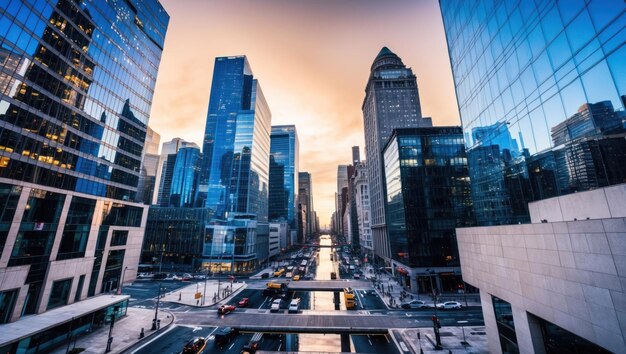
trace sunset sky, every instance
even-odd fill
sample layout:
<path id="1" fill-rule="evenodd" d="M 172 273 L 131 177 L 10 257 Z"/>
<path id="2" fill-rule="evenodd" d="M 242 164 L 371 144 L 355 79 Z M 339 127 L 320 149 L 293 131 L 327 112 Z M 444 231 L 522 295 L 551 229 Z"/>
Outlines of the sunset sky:
<path id="1" fill-rule="evenodd" d="M 438 2 L 434 0 L 396 0 L 392 1 L 348 0 L 160 0 L 171 18 L 169 25 L 152 107 L 150 126 L 161 135 L 161 143 L 179 137 L 202 145 L 214 60 L 218 56 L 246 55 L 253 71 L 263 90 L 272 114 L 272 124 L 296 124 L 300 145 L 300 170 L 311 172 L 313 179 L 314 203 L 322 226 L 329 224 L 334 205 L 337 165 L 351 163 L 351 146 L 359 145 L 364 159 L 364 139 L 362 105 L 365 87 L 373 60 L 383 46 L 387 46 L 412 68 L 417 77 L 423 116 L 432 116 L 434 125 L 459 125 L 459 119 Z"/>

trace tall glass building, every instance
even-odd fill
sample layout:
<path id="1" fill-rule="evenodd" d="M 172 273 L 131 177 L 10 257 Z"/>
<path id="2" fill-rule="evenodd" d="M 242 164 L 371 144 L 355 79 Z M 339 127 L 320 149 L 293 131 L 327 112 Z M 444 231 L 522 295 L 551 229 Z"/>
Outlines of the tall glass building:
<path id="1" fill-rule="evenodd" d="M 173 170 L 169 201 L 169 206 L 178 207 L 193 207 L 197 191 L 198 181 L 199 177 L 200 165 L 202 158 L 199 147 L 193 146 L 187 146 L 179 149 L 176 155 Z"/>
<path id="2" fill-rule="evenodd" d="M 371 227 L 375 254 L 379 261 L 389 262 L 391 258 L 385 220 L 385 203 L 383 173 L 382 150 L 392 133 L 393 129 L 428 126 L 432 125 L 431 119 L 422 117 L 421 106 L 416 78 L 411 69 L 406 67 L 400 58 L 386 47 L 383 47 L 373 62 L 365 91 L 366 93 L 362 107 L 364 119 L 365 151 L 367 163 L 370 194 L 370 203 L 372 220 Z M 340 226 L 343 215 L 337 215 L 336 220 Z"/>
<path id="3" fill-rule="evenodd" d="M 269 200 L 268 217 L 271 222 L 284 221 L 288 223 L 291 230 L 297 230 L 298 191 L 299 153 L 299 145 L 296 127 L 293 125 L 281 125 L 279 126 L 272 126 L 271 133 L 271 137 L 269 171 Z"/>
<path id="4" fill-rule="evenodd" d="M 119 288 L 122 278 L 128 282 L 135 278 L 148 207 L 135 202 L 149 114 L 169 16 L 157 0 L 100 1 L 42 0 L 7 0 L 0 3 L 0 274 L 8 274 L 0 284 L 0 323 L 16 320 L 23 316 L 40 313 Z M 43 342 L 32 343 L 22 337 L 19 348 L 43 348 L 54 336 L 42 335 Z M 90 328 L 89 323 L 81 322 L 81 328 Z"/>
<path id="5" fill-rule="evenodd" d="M 211 212 L 214 219 L 207 228 L 203 254 L 206 262 L 202 266 L 232 272 L 246 272 L 253 269 L 268 256 L 268 196 L 271 114 L 258 82 L 254 77 L 245 56 L 217 57 L 215 63 L 203 147 L 204 155 L 199 192 L 199 199 Z"/>
<path id="6" fill-rule="evenodd" d="M 624 138 L 626 94 L 626 19 L 624 2 L 609 0 L 533 1 L 501 1 L 485 0 L 466 2 L 440 0 L 441 7 L 462 123 L 468 152 L 474 205 L 479 225 L 529 223 L 528 202 L 626 182 L 626 142 Z"/>
<path id="7" fill-rule="evenodd" d="M 455 228 L 473 225 L 473 217 L 467 161 L 461 127 L 427 127 L 429 128 L 395 129 L 383 153 L 385 168 L 387 227 L 388 229 L 394 274 L 399 274 L 401 284 L 416 292 L 432 293 L 431 283 L 438 291 L 456 292 L 462 284 Z"/>
<path id="8" fill-rule="evenodd" d="M 625 229 L 623 208 L 626 192 L 626 134 L 625 130 L 626 80 L 626 2 L 618 0 L 531 0 L 508 1 L 488 0 L 466 1 L 440 0 L 442 14 L 467 150 L 473 202 L 478 225 L 490 227 L 457 228 L 456 232 L 464 280 L 479 289 L 490 353 L 558 353 L 569 352 L 602 353 L 626 351 L 624 305 L 624 276 L 621 246 Z"/>

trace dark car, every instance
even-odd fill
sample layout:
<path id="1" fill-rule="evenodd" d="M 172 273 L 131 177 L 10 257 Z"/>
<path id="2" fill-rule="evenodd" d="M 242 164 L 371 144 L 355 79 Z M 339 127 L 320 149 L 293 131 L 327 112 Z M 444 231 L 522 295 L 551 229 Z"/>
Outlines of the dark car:
<path id="1" fill-rule="evenodd" d="M 217 311 L 218 315 L 224 315 L 234 311 L 235 310 L 235 306 L 231 305 L 221 305 L 223 306 L 219 307 Z"/>
<path id="2" fill-rule="evenodd" d="M 261 274 L 261 278 L 266 279 L 264 278 L 269 278 L 270 274 L 266 272 Z"/>
<path id="3" fill-rule="evenodd" d="M 197 354 L 201 353 L 204 349 L 206 345 L 206 340 L 201 337 L 197 337 L 192 339 L 187 343 L 183 349 L 182 354 Z"/>
<path id="4" fill-rule="evenodd" d="M 237 335 L 237 331 L 233 328 L 229 327 L 222 327 L 224 328 L 219 328 L 215 333 L 214 338 L 215 336 L 215 344 L 219 346 L 228 343 Z"/>

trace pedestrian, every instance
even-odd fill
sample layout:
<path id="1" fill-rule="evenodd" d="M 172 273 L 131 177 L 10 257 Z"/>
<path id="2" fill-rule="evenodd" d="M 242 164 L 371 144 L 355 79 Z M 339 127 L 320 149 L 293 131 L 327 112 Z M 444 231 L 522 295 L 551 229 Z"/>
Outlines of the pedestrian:
<path id="1" fill-rule="evenodd" d="M 197 299 L 196 304 L 198 307 L 199 303 L 199 299 Z"/>

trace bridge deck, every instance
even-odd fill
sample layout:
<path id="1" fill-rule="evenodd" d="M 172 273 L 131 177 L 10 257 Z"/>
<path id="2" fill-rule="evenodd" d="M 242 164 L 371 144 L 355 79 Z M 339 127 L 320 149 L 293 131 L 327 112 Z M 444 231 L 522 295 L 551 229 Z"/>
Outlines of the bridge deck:
<path id="1" fill-rule="evenodd" d="M 354 280 L 313 280 L 309 281 L 297 281 L 283 282 L 287 284 L 288 290 L 293 291 L 340 291 L 346 288 L 350 287 L 354 289 L 372 289 L 372 283 L 368 281 Z"/>

